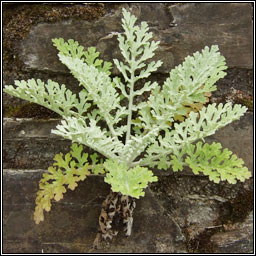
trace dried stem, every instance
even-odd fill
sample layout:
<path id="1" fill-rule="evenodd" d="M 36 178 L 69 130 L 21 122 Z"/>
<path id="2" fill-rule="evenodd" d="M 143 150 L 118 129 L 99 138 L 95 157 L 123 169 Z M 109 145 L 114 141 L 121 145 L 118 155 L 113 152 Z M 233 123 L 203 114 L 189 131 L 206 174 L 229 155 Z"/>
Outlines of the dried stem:
<path id="1" fill-rule="evenodd" d="M 133 220 L 133 211 L 136 206 L 135 199 L 131 197 L 126 195 L 122 195 L 121 193 L 113 192 L 111 191 L 102 204 L 102 208 L 101 213 L 99 217 L 99 231 L 94 241 L 93 246 L 94 250 L 98 248 L 101 241 L 103 240 L 107 241 L 109 238 L 110 242 L 119 232 L 113 228 L 118 225 L 121 219 L 124 226 L 124 230 L 127 236 L 131 235 Z"/>

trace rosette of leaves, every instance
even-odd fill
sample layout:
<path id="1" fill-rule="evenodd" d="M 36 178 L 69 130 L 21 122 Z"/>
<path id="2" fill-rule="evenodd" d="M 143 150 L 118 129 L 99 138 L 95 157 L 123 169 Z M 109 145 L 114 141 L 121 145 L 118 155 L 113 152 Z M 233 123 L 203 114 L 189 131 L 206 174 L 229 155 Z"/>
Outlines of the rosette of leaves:
<path id="1" fill-rule="evenodd" d="M 35 219 L 37 223 L 43 220 L 43 210 L 49 211 L 51 199 L 60 200 L 67 188 L 74 189 L 79 181 L 83 181 L 93 170 L 106 176 L 104 181 L 110 184 L 113 192 L 117 192 L 130 197 L 139 198 L 144 195 L 144 190 L 150 182 L 156 182 L 157 178 L 149 168 L 167 169 L 172 166 L 173 171 L 182 171 L 185 166 L 189 166 L 195 174 L 204 173 L 214 182 L 226 181 L 232 184 L 250 178 L 251 174 L 245 166 L 243 161 L 227 149 L 223 149 L 220 143 L 204 144 L 204 138 L 213 134 L 219 129 L 244 115 L 247 108 L 241 105 L 223 104 L 209 104 L 205 106 L 212 92 L 216 90 L 216 82 L 225 76 L 226 64 L 225 59 L 220 53 L 217 45 L 207 46 L 201 51 L 185 58 L 184 62 L 171 70 L 164 84 L 160 85 L 156 82 L 147 81 L 138 89 L 138 81 L 144 81 L 162 65 L 162 61 L 150 61 L 161 42 L 152 40 L 153 36 L 146 22 L 136 25 L 136 17 L 123 8 L 122 26 L 124 33 L 118 33 L 117 39 L 123 60 L 112 60 L 123 77 L 111 77 L 111 70 L 112 64 L 99 59 L 99 54 L 94 47 L 90 47 L 86 50 L 75 41 L 71 39 L 66 42 L 61 38 L 53 39 L 54 46 L 59 50 L 58 57 L 62 63 L 68 67 L 72 74 L 79 82 L 81 89 L 77 96 L 64 86 L 50 80 L 46 83 L 38 79 L 31 79 L 27 81 L 15 81 L 15 86 L 5 86 L 4 91 L 9 94 L 41 105 L 54 111 L 61 115 L 63 119 L 52 132 L 72 141 L 73 145 L 70 153 L 64 157 L 60 154 L 55 157 L 56 162 L 42 178 L 36 201 Z M 87 161 L 87 155 L 81 153 L 81 147 L 76 144 L 88 146 L 101 154 L 103 158 L 94 163 L 94 170 Z M 146 100 L 142 102 L 134 99 L 145 98 L 145 94 L 149 95 Z"/>

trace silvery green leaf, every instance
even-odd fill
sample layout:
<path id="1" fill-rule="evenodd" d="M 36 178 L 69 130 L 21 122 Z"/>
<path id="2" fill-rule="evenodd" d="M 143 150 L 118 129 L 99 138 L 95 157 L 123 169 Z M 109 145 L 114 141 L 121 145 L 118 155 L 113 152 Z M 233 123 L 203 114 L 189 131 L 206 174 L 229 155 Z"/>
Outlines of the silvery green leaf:
<path id="1" fill-rule="evenodd" d="M 64 86 L 50 80 L 46 84 L 40 80 L 31 79 L 27 81 L 15 81 L 16 88 L 11 85 L 5 86 L 4 91 L 14 96 L 39 104 L 56 112 L 64 118 L 52 132 L 72 141 L 89 147 L 104 157 L 100 159 L 95 155 L 91 155 L 92 165 L 87 162 L 87 155 L 82 153 L 82 145 L 73 144 L 72 151 L 64 156 L 60 154 L 55 157 L 56 162 L 54 167 L 49 168 L 40 184 L 40 190 L 37 197 L 35 219 L 37 223 L 43 219 L 43 210 L 49 211 L 51 207 L 50 199 L 60 200 L 66 191 L 65 184 L 71 189 L 75 188 L 79 180 L 84 180 L 89 173 L 89 166 L 92 173 L 105 175 L 105 182 L 111 185 L 112 190 L 127 195 L 137 198 L 144 195 L 144 190 L 149 183 L 157 180 L 151 171 L 144 166 L 156 167 L 165 170 L 172 166 L 174 171 L 182 171 L 184 166 L 189 166 L 195 174 L 202 173 L 209 176 L 210 180 L 217 182 L 224 180 L 234 184 L 237 180 L 243 181 L 250 177 L 250 173 L 244 165 L 243 161 L 226 149 L 222 149 L 220 143 L 202 144 L 204 138 L 213 134 L 219 129 L 240 118 L 246 112 L 247 108 L 236 104 L 209 104 L 204 106 L 209 100 L 211 93 L 217 89 L 216 82 L 225 76 L 226 64 L 225 59 L 220 53 L 217 45 L 205 46 L 203 50 L 186 57 L 184 61 L 172 70 L 163 85 L 147 80 L 162 64 L 161 60 L 152 60 L 160 42 L 152 40 L 154 36 L 146 22 L 137 23 L 137 18 L 125 9 L 123 9 L 122 27 L 125 32 L 116 32 L 123 60 L 113 60 L 121 76 L 112 78 L 110 74 L 111 64 L 100 59 L 95 47 L 90 47 L 86 50 L 71 38 L 66 43 L 63 38 L 53 39 L 54 46 L 59 50 L 59 60 L 68 67 L 72 74 L 79 82 L 81 89 L 80 93 L 74 94 Z M 46 184 L 49 180 L 53 180 L 52 184 Z"/>

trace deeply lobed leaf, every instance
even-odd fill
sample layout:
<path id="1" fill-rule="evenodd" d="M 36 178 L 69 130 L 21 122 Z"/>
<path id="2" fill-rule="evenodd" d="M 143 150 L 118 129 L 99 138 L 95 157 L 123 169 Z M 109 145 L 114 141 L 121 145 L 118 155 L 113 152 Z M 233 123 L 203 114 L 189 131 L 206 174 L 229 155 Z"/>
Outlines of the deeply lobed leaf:
<path id="1" fill-rule="evenodd" d="M 157 181 L 157 177 L 153 175 L 152 171 L 144 167 L 137 166 L 133 168 L 129 169 L 129 168 L 126 164 L 111 160 L 107 160 L 104 164 L 104 166 L 108 172 L 104 180 L 107 183 L 111 185 L 112 191 L 116 192 L 120 192 L 124 195 L 128 195 L 134 197 L 138 199 L 140 196 L 144 196 L 145 192 L 142 190 L 148 186 L 148 183 Z"/>
<path id="2" fill-rule="evenodd" d="M 67 191 L 67 188 L 74 190 L 77 186 L 79 181 L 84 181 L 87 176 L 91 173 L 96 166 L 101 165 L 101 168 L 103 168 L 102 164 L 95 164 L 92 166 L 87 162 L 88 154 L 82 153 L 83 149 L 81 145 L 79 146 L 76 144 L 72 144 L 70 153 L 67 153 L 64 157 L 62 153 L 56 155 L 54 159 L 55 163 L 48 168 L 48 172 L 44 173 L 43 177 L 40 181 L 39 186 L 39 191 L 37 192 L 35 212 L 34 213 L 34 219 L 37 224 L 44 220 L 44 211 L 50 211 L 51 207 L 51 200 L 59 201 L 63 198 L 63 194 Z"/>
<path id="3" fill-rule="evenodd" d="M 74 58 L 80 59 L 87 64 L 95 67 L 100 71 L 104 72 L 109 75 L 111 74 L 112 63 L 110 62 L 103 62 L 103 60 L 99 59 L 98 58 L 100 54 L 101 53 L 97 52 L 95 47 L 89 47 L 87 51 L 85 51 L 83 46 L 80 46 L 78 42 L 73 40 L 74 39 L 69 39 L 66 43 L 63 38 L 54 38 L 56 39 L 52 39 L 53 44 L 58 50 L 60 54 L 66 56 Z"/>
<path id="4" fill-rule="evenodd" d="M 39 79 L 30 79 L 27 81 L 21 81 L 15 80 L 15 88 L 11 85 L 5 86 L 4 91 L 5 92 L 11 95 L 43 106 L 57 113 L 62 116 L 68 116 L 77 115 L 77 112 L 73 110 L 77 109 L 79 114 L 81 115 L 87 111 L 91 104 L 87 102 L 87 95 L 83 90 L 79 95 L 79 101 L 75 95 L 63 84 L 61 86 L 56 82 L 49 80 L 45 83 Z"/>
<path id="5" fill-rule="evenodd" d="M 198 51 L 191 56 L 186 57 L 184 62 L 172 70 L 169 76 L 162 86 L 164 87 L 157 86 L 153 89 L 151 95 L 150 95 L 148 104 L 142 104 L 140 114 L 145 127 L 149 129 L 152 124 L 157 123 L 157 124 L 161 123 L 167 127 L 175 120 L 183 121 L 189 114 L 192 111 L 198 112 L 208 100 L 208 98 L 211 94 L 211 92 L 216 90 L 215 82 L 224 77 L 227 74 L 223 71 L 227 69 L 224 57 L 220 55 L 219 50 L 217 45 L 213 45 L 210 49 L 207 45 L 200 54 Z M 148 118 L 149 114 L 153 116 L 149 120 Z"/>
<path id="6" fill-rule="evenodd" d="M 209 176 L 210 180 L 218 183 L 225 180 L 232 184 L 235 184 L 237 180 L 244 182 L 246 178 L 247 179 L 251 177 L 251 172 L 249 172 L 247 167 L 244 166 L 244 161 L 227 149 L 223 149 L 220 143 L 213 142 L 212 144 L 207 144 L 206 142 L 203 146 L 202 142 L 199 142 L 195 145 L 191 144 L 186 146 L 186 154 L 182 157 L 183 163 L 181 164 L 189 166 L 192 170 L 194 174 L 198 174 L 201 172 L 205 175 Z"/>
<path id="7" fill-rule="evenodd" d="M 79 82 L 83 89 L 76 96 L 64 86 L 50 80 L 46 84 L 40 80 L 31 79 L 27 81 L 15 81 L 16 88 L 10 85 L 4 88 L 5 92 L 17 97 L 39 104 L 56 112 L 65 119 L 52 132 L 74 142 L 85 145 L 100 153 L 108 159 L 103 163 L 103 159 L 94 154 L 90 156 L 91 166 L 88 161 L 88 155 L 83 153 L 81 145 L 73 144 L 70 153 L 65 155 L 59 154 L 54 157 L 55 162 L 43 176 L 39 185 L 40 189 L 37 194 L 35 214 L 35 220 L 37 224 L 44 219 L 44 211 L 51 211 L 51 199 L 61 200 L 67 189 L 75 189 L 79 181 L 83 181 L 90 173 L 99 174 L 106 174 L 105 181 L 110 184 L 113 191 L 137 198 L 144 195 L 144 190 L 150 182 L 158 181 L 151 171 L 144 166 L 156 167 L 165 170 L 172 165 L 174 171 L 182 170 L 185 165 L 189 166 L 195 174 L 202 172 L 215 182 L 222 180 L 234 183 L 238 180 L 243 181 L 250 177 L 250 173 L 244 165 L 243 161 L 226 149 L 222 149 L 220 144 L 216 143 L 211 144 L 193 143 L 213 134 L 219 129 L 242 116 L 248 110 L 240 105 L 224 104 L 210 104 L 204 108 L 212 92 L 216 90 L 216 82 L 225 76 L 226 65 L 225 58 L 220 55 L 218 46 L 205 47 L 202 51 L 186 57 L 183 63 L 174 68 L 162 86 L 155 82 L 145 81 L 142 87 L 138 87 L 137 80 L 146 79 L 162 65 L 162 61 L 149 61 L 154 55 L 160 42 L 152 40 L 153 36 L 146 21 L 136 26 L 137 18 L 123 8 L 122 26 L 125 33 L 118 33 L 119 47 L 124 58 L 123 62 L 116 59 L 112 60 L 124 78 L 109 76 L 112 63 L 101 60 L 95 47 L 89 47 L 86 51 L 78 42 L 71 39 L 65 42 L 61 37 L 53 39 L 54 46 L 59 50 L 59 60 L 68 67 L 73 75 Z M 143 102 L 139 103 L 137 96 L 145 96 L 150 93 L 149 97 Z M 120 124 L 126 120 L 126 125 Z"/>
<path id="8" fill-rule="evenodd" d="M 165 133 L 164 136 L 159 136 L 157 141 L 151 144 L 147 149 L 147 153 L 144 159 L 140 160 L 140 164 L 153 166 L 158 165 L 160 160 L 168 161 L 170 160 L 169 155 L 178 151 L 197 140 L 202 139 L 215 133 L 219 129 L 225 126 L 235 120 L 239 119 L 246 112 L 247 108 L 238 104 L 233 106 L 231 103 L 221 104 L 217 105 L 213 103 L 202 109 L 199 113 L 191 112 L 188 118 L 183 122 L 179 123 L 175 123 L 173 130 L 165 129 Z M 168 165 L 171 165 L 170 161 Z"/>

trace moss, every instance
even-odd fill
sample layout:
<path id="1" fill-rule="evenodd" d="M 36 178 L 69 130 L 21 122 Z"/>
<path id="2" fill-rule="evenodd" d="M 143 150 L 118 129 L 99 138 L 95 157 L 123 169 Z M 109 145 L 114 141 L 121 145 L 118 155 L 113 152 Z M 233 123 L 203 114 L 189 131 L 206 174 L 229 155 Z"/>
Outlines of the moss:
<path id="1" fill-rule="evenodd" d="M 249 109 L 247 110 L 251 112 L 253 111 L 253 100 L 251 96 L 247 98 L 237 98 L 235 101 L 236 104 L 240 104 L 245 106 Z"/>
<path id="2" fill-rule="evenodd" d="M 5 109 L 4 117 L 26 118 L 39 118 L 37 119 L 44 118 L 59 118 L 60 116 L 56 113 L 44 107 L 34 103 L 32 103 L 27 102 L 23 104 L 18 106 L 13 107 L 9 105 Z"/>
<path id="3" fill-rule="evenodd" d="M 214 253 L 214 246 L 210 241 L 211 236 L 218 232 L 225 230 L 221 227 L 217 227 L 217 228 L 210 229 L 206 229 L 205 231 L 201 233 L 193 239 L 192 240 L 188 240 L 187 245 L 187 249 L 189 253 L 205 253 L 209 254 L 210 253 Z"/>
<path id="4" fill-rule="evenodd" d="M 253 191 L 249 190 L 244 190 L 235 197 L 234 199 L 224 203 L 220 207 L 220 216 L 217 222 L 222 225 L 216 225 L 216 228 L 211 229 L 207 229 L 191 240 L 187 239 L 187 248 L 189 252 L 194 253 L 214 253 L 214 246 L 210 240 L 213 235 L 218 232 L 225 232 L 225 226 L 228 225 L 232 226 L 236 223 L 240 223 L 244 221 L 247 217 L 249 213 L 253 210 L 254 202 L 254 198 Z"/>
<path id="5" fill-rule="evenodd" d="M 213 102 L 218 104 L 221 103 L 225 104 L 227 102 L 231 102 L 234 104 L 240 104 L 246 107 L 247 107 L 249 112 L 253 112 L 253 99 L 252 95 L 248 92 L 247 91 L 235 90 L 231 91 L 224 95 L 220 96 L 216 98 L 210 99 L 210 103 L 214 103 Z"/>
<path id="6" fill-rule="evenodd" d="M 253 210 L 253 204 L 254 200 L 253 195 L 253 191 L 249 190 L 245 190 L 241 192 L 232 200 L 224 203 L 222 204 L 220 209 L 226 208 L 228 211 L 224 214 L 220 216 L 220 221 L 223 225 L 226 224 L 233 224 L 239 222 L 243 222 L 246 218 L 247 217 L 249 212 Z"/>
<path id="7" fill-rule="evenodd" d="M 103 16 L 105 12 L 103 4 L 59 4 L 43 3 L 39 4 L 9 3 L 3 3 L 3 62 L 4 80 L 11 78 L 19 80 L 24 79 L 24 74 L 26 77 L 27 70 L 25 70 L 23 62 L 19 59 L 18 54 L 19 49 L 16 48 L 17 42 L 26 38 L 29 34 L 31 27 L 41 22 L 55 22 L 68 19 L 77 19 L 91 21 Z M 58 115 L 47 109 L 41 106 L 37 106 L 36 104 L 28 103 L 13 107 L 9 105 L 5 106 L 4 112 L 6 117 L 11 117 L 24 118 L 22 117 L 51 118 L 58 117 Z"/>
<path id="8" fill-rule="evenodd" d="M 17 50 L 15 48 L 15 43 L 27 37 L 32 26 L 33 26 L 41 22 L 55 22 L 67 19 L 80 19 L 90 21 L 94 20 L 104 15 L 104 5 L 95 3 L 95 4 L 44 4 L 12 4 L 4 3 L 3 6 L 3 65 L 4 71 L 14 72 L 18 72 L 23 69 L 23 64 L 18 58 Z"/>
<path id="9" fill-rule="evenodd" d="M 253 112 L 253 87 L 254 89 L 253 80 L 253 69 L 246 69 L 235 67 L 227 69 L 227 74 L 224 78 L 219 80 L 216 84 L 218 89 L 212 93 L 212 98 L 210 99 L 211 103 L 215 103 L 219 104 L 220 103 L 232 102 L 234 104 L 241 104 L 247 107 L 249 112 Z"/>

